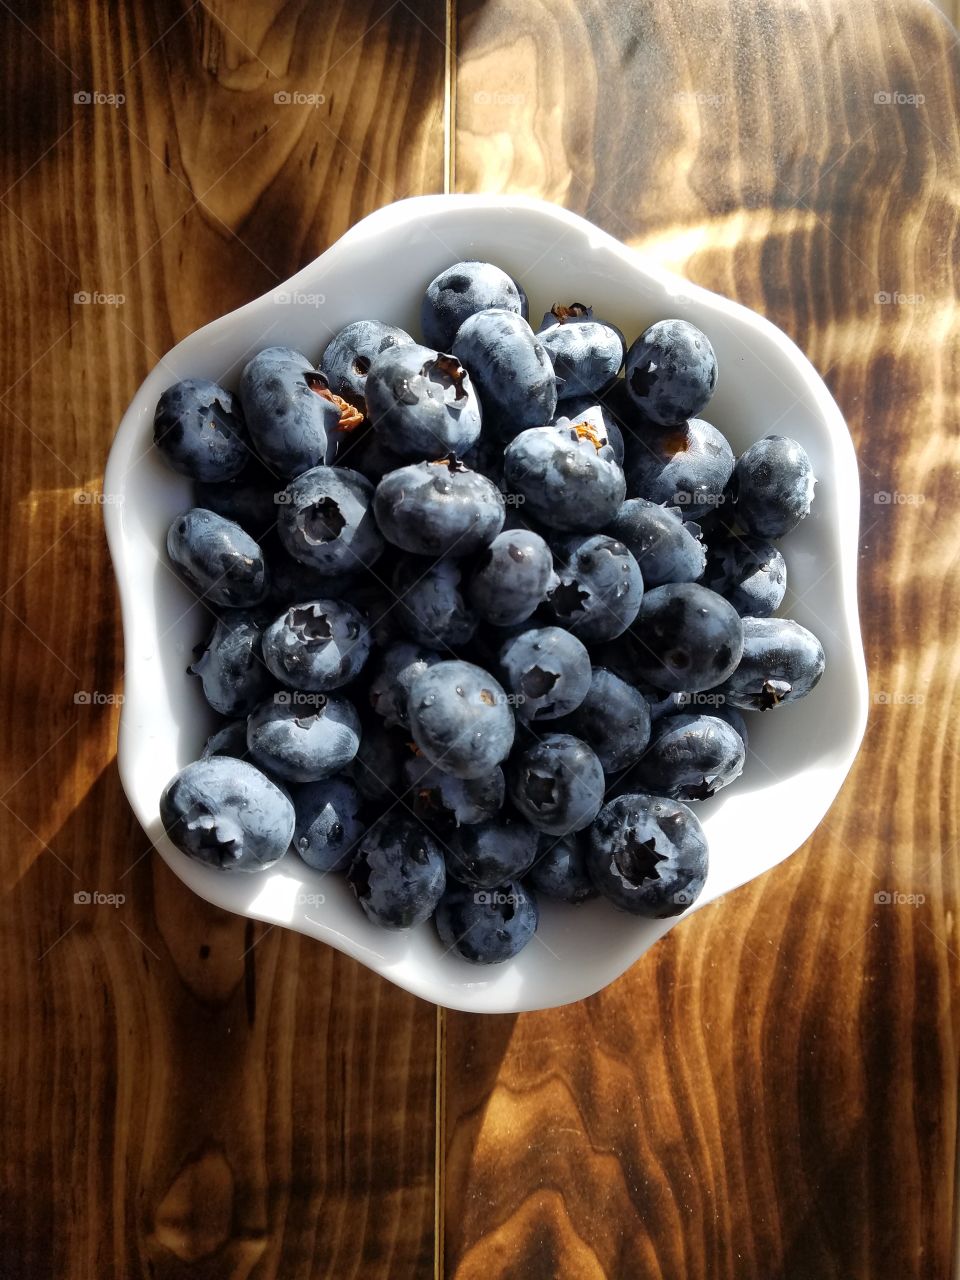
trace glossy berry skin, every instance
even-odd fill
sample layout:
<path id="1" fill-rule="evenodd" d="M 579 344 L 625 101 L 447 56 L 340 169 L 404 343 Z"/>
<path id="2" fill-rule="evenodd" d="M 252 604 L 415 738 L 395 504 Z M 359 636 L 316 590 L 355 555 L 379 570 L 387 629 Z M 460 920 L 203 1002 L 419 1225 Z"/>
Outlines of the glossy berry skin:
<path id="1" fill-rule="evenodd" d="M 500 818 L 461 828 L 451 836 L 446 858 L 448 876 L 474 889 L 493 889 L 507 881 L 522 877 L 534 862 L 538 846 L 538 832 L 525 822 L 506 818 Z"/>
<path id="2" fill-rule="evenodd" d="M 719 686 L 736 668 L 743 650 L 744 627 L 734 607 L 721 596 L 694 582 L 661 586 L 645 593 L 633 631 L 636 641 L 637 675 L 657 688 L 670 692 L 698 692 Z"/>
<path id="3" fill-rule="evenodd" d="M 548 609 L 558 623 L 587 643 L 612 639 L 621 634 L 635 619 L 639 610 L 644 586 L 642 575 L 634 557 L 622 542 L 606 534 L 596 534 L 586 538 L 566 539 L 558 544 L 557 584 L 549 594 Z"/>
<path id="4" fill-rule="evenodd" d="M 245 607 L 257 604 L 264 599 L 268 590 L 267 568 L 259 545 L 238 525 L 202 508 L 195 508 L 174 519 L 169 529 L 166 544 L 169 557 L 182 576 L 199 594 L 215 605 Z"/>
<path id="5" fill-rule="evenodd" d="M 398 603 L 395 612 L 401 626 L 412 639 L 421 645 L 441 649 L 455 648 L 469 642 L 477 629 L 477 619 L 466 603 L 462 591 L 461 571 L 457 563 L 448 559 L 440 560 L 425 568 L 423 561 L 407 558 L 399 562 L 393 578 L 394 595 Z"/>
<path id="6" fill-rule="evenodd" d="M 216 622 L 199 656 L 188 669 L 189 673 L 200 676 L 206 701 L 221 715 L 246 716 L 266 694 L 270 685 L 270 674 L 264 664 L 261 645 L 261 627 L 255 617 L 248 612 L 238 611 L 228 614 Z"/>
<path id="7" fill-rule="evenodd" d="M 745 752 L 749 752 L 749 732 L 745 717 L 739 709 L 731 704 L 724 703 L 715 707 L 711 713 L 724 721 L 733 728 L 743 741 Z"/>
<path id="8" fill-rule="evenodd" d="M 347 325 L 332 338 L 324 350 L 318 366 L 327 379 L 331 390 L 365 413 L 366 377 L 373 362 L 381 354 L 392 347 L 411 344 L 415 341 L 404 329 L 375 320 L 360 320 Z"/>
<path id="9" fill-rule="evenodd" d="M 643 693 L 604 667 L 594 667 L 589 691 L 580 706 L 562 722 L 562 729 L 585 741 L 597 756 L 605 772 L 609 774 L 616 773 L 630 766 L 643 756 L 651 736 L 651 716 L 649 704 Z"/>
<path id="10" fill-rule="evenodd" d="M 623 468 L 625 456 L 625 447 L 623 431 L 616 419 L 595 396 L 572 396 L 559 402 L 557 415 L 550 425 L 569 428 L 578 425 L 590 427 L 599 442 L 609 446 L 618 465 Z"/>
<path id="11" fill-rule="evenodd" d="M 419 462 L 389 473 L 380 482 L 375 492 L 374 509 L 381 533 L 392 544 L 412 553 L 432 557 L 470 555 L 492 542 L 503 526 L 505 511 L 504 497 L 490 479 L 452 460 Z"/>
<path id="12" fill-rule="evenodd" d="M 590 875 L 600 893 L 621 909 L 639 916 L 663 919 L 682 913 L 701 893 L 708 870 L 707 842 L 702 827 L 692 810 L 682 802 L 642 793 L 620 795 L 602 808 L 589 834 L 587 859 Z"/>
<path id="13" fill-rule="evenodd" d="M 715 692 L 724 696 L 728 704 L 746 710 L 768 710 L 806 696 L 819 682 L 825 667 L 825 657 L 822 644 L 814 634 L 793 620 L 777 618 L 743 618 L 743 655 L 737 668 Z"/>
<path id="14" fill-rule="evenodd" d="M 535 896 L 518 881 L 508 881 L 495 889 L 477 890 L 451 883 L 436 909 L 435 925 L 442 944 L 447 950 L 453 950 L 469 963 L 480 965 L 503 963 L 517 955 L 532 939 L 540 919 Z"/>
<path id="15" fill-rule="evenodd" d="M 335 775 L 356 756 L 360 738 L 360 721 L 352 705 L 344 699 L 315 695 L 282 693 L 261 703 L 249 716 L 247 730 L 247 742 L 252 759 L 269 773 L 291 782 L 311 782 Z"/>
<path id="16" fill-rule="evenodd" d="M 194 378 L 180 381 L 165 390 L 159 399 L 154 420 L 154 442 L 170 466 L 179 473 L 201 482 L 224 482 L 236 477 L 244 468 L 252 457 L 242 409 L 238 399 L 230 392 L 208 379 Z"/>
<path id="17" fill-rule="evenodd" d="M 489 773 L 474 779 L 461 779 L 431 764 L 427 757 L 420 753 L 406 760 L 402 768 L 403 781 L 413 794 L 413 808 L 421 819 L 436 830 L 448 830 L 452 827 L 469 826 L 490 821 L 498 815 L 505 797 L 505 781 L 502 769 L 498 765 Z"/>
<path id="18" fill-rule="evenodd" d="M 678 509 L 663 506 L 641 498 L 633 498 L 625 501 L 608 527 L 606 532 L 624 543 L 636 559 L 646 589 L 669 583 L 696 581 L 703 576 L 708 554 L 700 536 L 699 525 L 685 522 Z"/>
<path id="19" fill-rule="evenodd" d="M 373 485 L 361 474 L 343 467 L 334 468 L 325 466 L 314 468 L 298 477 L 277 496 L 278 531 L 284 548 L 294 559 L 327 575 L 354 573 L 375 563 L 382 551 L 384 544 L 373 513 Z"/>
<path id="20" fill-rule="evenodd" d="M 809 514 L 814 494 L 815 478 L 809 457 L 801 445 L 790 438 L 773 435 L 757 441 L 737 459 L 731 487 L 733 492 L 737 519 L 751 534 L 767 538 L 781 538 Z"/>
<path id="21" fill-rule="evenodd" d="M 506 758 L 513 745 L 515 730 L 514 716 L 501 685 L 481 668 L 467 662 L 452 660 L 438 663 L 420 674 L 411 687 L 408 700 L 408 716 L 414 741 L 427 758 L 439 768 L 457 777 L 468 779 L 484 777 Z"/>
<path id="22" fill-rule="evenodd" d="M 786 565 L 782 554 L 773 542 L 768 539 L 732 535 L 712 544 L 703 583 L 728 599 L 741 616 L 768 617 L 778 609 L 784 598 L 787 582 Z"/>
<path id="23" fill-rule="evenodd" d="M 374 360 L 366 379 L 366 404 L 373 428 L 390 450 L 405 459 L 441 458 L 451 454 L 462 455 L 474 445 L 480 436 L 481 412 L 476 390 L 469 373 L 453 356 L 416 344 L 389 348 Z"/>
<path id="24" fill-rule="evenodd" d="M 618 331 L 602 323 L 584 320 L 576 323 L 561 323 L 540 331 L 537 336 L 551 360 L 557 380 L 558 400 L 563 401 L 571 397 L 597 394 L 610 385 L 619 372 L 624 360 L 623 338 Z"/>
<path id="25" fill-rule="evenodd" d="M 369 701 L 376 714 L 382 717 L 387 727 L 402 727 L 409 729 L 407 706 L 410 688 L 418 676 L 429 667 L 443 660 L 444 656 L 436 651 L 409 641 L 400 640 L 391 644 L 381 653 L 379 673 L 371 680 L 369 687 Z"/>
<path id="26" fill-rule="evenodd" d="M 344 601 L 317 599 L 292 606 L 267 627 L 263 635 L 263 659 L 272 674 L 283 684 L 294 689 L 322 693 L 340 687 L 356 677 L 369 656 L 372 642 L 366 621 L 359 611 Z"/>
<path id="27" fill-rule="evenodd" d="M 536 860 L 525 876 L 525 882 L 540 895 L 576 905 L 597 896 L 597 890 L 589 876 L 585 845 L 586 833 L 572 833 L 558 838 L 541 834 Z"/>
<path id="28" fill-rule="evenodd" d="M 329 393 L 326 381 L 303 354 L 288 348 L 274 347 L 260 352 L 247 363 L 241 375 L 239 393 L 251 439 L 259 457 L 281 477 L 294 477 L 333 458 L 339 431 L 340 408 Z"/>
<path id="29" fill-rule="evenodd" d="M 190 858 L 220 870 L 235 872 L 259 872 L 273 865 L 287 852 L 294 830 L 294 808 L 286 794 L 252 764 L 226 756 L 215 756 L 188 765 L 171 779 L 160 797 L 160 815 L 165 831 L 176 847 Z"/>
<path id="30" fill-rule="evenodd" d="M 427 287 L 421 306 L 421 326 L 425 342 L 443 351 L 449 351 L 459 330 L 469 316 L 492 308 L 505 310 L 525 318 L 527 314 L 526 297 L 515 280 L 493 264 L 476 261 L 464 261 L 447 268 L 435 277 Z"/>
<path id="31" fill-rule="evenodd" d="M 649 421 L 666 426 L 679 424 L 699 414 L 712 397 L 717 384 L 717 362 L 712 346 L 705 334 L 688 322 L 677 319 L 669 319 L 652 324 L 632 345 L 626 356 L 625 380 L 631 399 Z"/>
<path id="32" fill-rule="evenodd" d="M 405 930 L 423 922 L 431 916 L 444 891 L 446 878 L 443 856 L 433 836 L 415 819 L 394 813 L 380 819 L 365 834 L 349 867 L 348 879 L 360 905 L 371 923 L 393 930 Z"/>
<path id="33" fill-rule="evenodd" d="M 500 650 L 499 661 L 507 688 L 514 698 L 518 717 L 527 722 L 552 720 L 568 714 L 578 707 L 589 691 L 591 678 L 590 656 L 583 643 L 569 632 L 557 627 L 549 626 L 524 630 L 506 641 Z"/>
<path id="34" fill-rule="evenodd" d="M 481 556 L 468 583 L 467 595 L 471 606 L 479 618 L 496 626 L 516 625 L 529 619 L 543 601 L 555 580 L 553 556 L 549 547 L 541 536 L 529 530 L 515 529 L 498 534 Z"/>
<path id="35" fill-rule="evenodd" d="M 481 403 L 485 430 L 494 432 L 504 439 L 511 439 L 524 429 L 543 426 L 553 418 L 557 403 L 556 378 L 548 355 L 526 321 L 515 312 L 501 309 L 483 310 L 468 318 L 457 333 L 452 349 L 457 358 L 466 366 L 477 388 Z"/>
<path id="36" fill-rule="evenodd" d="M 226 756 L 238 759 L 248 759 L 248 753 L 246 738 L 246 718 L 230 721 L 208 737 L 201 754 L 201 759 L 207 759 L 213 756 Z"/>
<path id="37" fill-rule="evenodd" d="M 731 447 L 720 431 L 701 419 L 692 419 L 671 429 L 649 428 L 641 434 L 638 430 L 629 448 L 626 466 L 628 492 L 634 496 L 678 508 L 685 518 L 696 519 L 723 506 L 726 501 L 725 489 L 733 472 L 735 459 Z"/>
<path id="38" fill-rule="evenodd" d="M 590 825 L 600 809 L 604 798 L 604 774 L 599 759 L 586 743 L 572 735 L 551 733 L 527 746 L 512 758 L 508 771 L 508 785 L 511 798 L 518 812 L 539 831 L 558 836 L 581 830 Z"/>
<path id="39" fill-rule="evenodd" d="M 344 777 L 334 777 L 320 781 L 290 788 L 296 815 L 293 847 L 303 861 L 313 869 L 322 872 L 346 870 L 366 827 L 360 816 L 362 798 L 356 786 Z"/>
<path id="40" fill-rule="evenodd" d="M 624 476 L 609 446 L 590 428 L 550 426 L 523 431 L 508 446 L 504 455 L 504 479 L 509 491 L 523 496 L 525 510 L 550 529 L 572 532 L 592 532 L 609 524 L 623 501 L 626 489 Z"/>
<path id="41" fill-rule="evenodd" d="M 707 799 L 739 777 L 744 768 L 745 750 L 742 738 L 729 724 L 716 715 L 667 715 L 657 721 L 651 736 L 649 749 L 628 774 L 629 788 L 690 803 Z"/>

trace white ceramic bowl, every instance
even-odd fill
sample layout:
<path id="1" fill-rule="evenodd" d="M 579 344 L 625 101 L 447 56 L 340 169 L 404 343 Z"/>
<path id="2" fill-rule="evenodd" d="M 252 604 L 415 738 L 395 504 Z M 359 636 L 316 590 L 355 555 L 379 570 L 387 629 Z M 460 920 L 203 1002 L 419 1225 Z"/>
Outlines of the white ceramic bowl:
<path id="1" fill-rule="evenodd" d="M 147 377 L 123 419 L 109 456 L 104 485 L 107 533 L 119 585 L 125 641 L 125 696 L 119 733 L 119 769 L 126 796 L 151 840 L 171 868 L 202 897 L 237 913 L 299 930 L 346 952 L 398 985 L 441 1005 L 478 1012 L 520 1011 L 563 1004 L 593 994 L 628 969 L 677 919 L 661 922 L 634 919 L 600 900 L 575 908 L 543 900 L 540 932 L 512 962 L 484 970 L 443 951 L 431 924 L 397 935 L 369 924 L 341 876 L 315 874 L 290 853 L 267 874 L 233 876 L 200 866 L 177 851 L 161 830 L 158 796 L 172 774 L 198 756 L 212 723 L 197 681 L 183 672 L 205 628 L 203 610 L 168 566 L 163 548 L 170 520 L 191 504 L 189 483 L 170 471 L 151 447 L 153 414 L 160 393 L 176 379 L 203 375 L 234 386 L 245 361 L 264 346 L 286 343 L 316 359 L 332 333 L 353 319 L 375 317 L 417 333 L 420 298 L 429 279 L 457 259 L 490 259 L 523 281 L 534 322 L 554 301 L 584 298 L 632 339 L 655 319 L 677 316 L 693 321 L 708 334 L 719 358 L 719 387 L 705 415 L 728 436 L 736 453 L 771 430 L 796 438 L 808 450 L 818 478 L 813 514 L 784 542 L 791 586 L 782 611 L 819 634 L 827 654 L 826 673 L 812 696 L 795 705 L 750 718 L 750 752 L 744 777 L 698 809 L 710 843 L 710 872 L 696 909 L 781 862 L 810 836 L 836 796 L 859 747 L 866 723 L 867 688 L 855 595 L 859 486 L 854 449 L 840 411 L 811 364 L 785 335 L 759 315 L 659 269 L 577 215 L 535 199 L 490 196 L 430 196 L 402 201 L 370 215 L 285 285 L 184 339 Z"/>

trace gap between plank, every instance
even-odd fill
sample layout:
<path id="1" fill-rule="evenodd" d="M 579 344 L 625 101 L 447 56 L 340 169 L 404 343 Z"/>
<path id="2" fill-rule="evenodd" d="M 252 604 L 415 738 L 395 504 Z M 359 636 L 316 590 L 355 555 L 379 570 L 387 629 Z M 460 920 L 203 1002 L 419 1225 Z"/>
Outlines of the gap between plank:
<path id="1" fill-rule="evenodd" d="M 446 1010 L 438 1005 L 436 1011 L 436 1048 L 435 1087 L 436 1093 L 435 1116 L 435 1221 L 434 1280 L 444 1280 L 444 1272 L 445 1146 L 445 1058 Z"/>

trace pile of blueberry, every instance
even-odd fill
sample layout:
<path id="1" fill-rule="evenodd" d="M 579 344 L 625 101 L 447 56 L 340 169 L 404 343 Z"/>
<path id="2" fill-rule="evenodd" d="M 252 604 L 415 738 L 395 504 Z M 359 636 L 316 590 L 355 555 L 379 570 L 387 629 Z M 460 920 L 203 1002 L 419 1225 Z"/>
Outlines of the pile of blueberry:
<path id="1" fill-rule="evenodd" d="M 707 842 L 693 807 L 736 780 L 745 766 L 748 714 L 788 704 L 811 691 L 825 668 L 822 645 L 804 626 L 775 616 L 786 591 L 786 566 L 778 541 L 809 513 L 815 481 L 807 454 L 793 439 L 768 435 L 737 458 L 721 432 L 700 417 L 718 382 L 715 353 L 706 335 L 682 319 L 655 322 L 627 349 L 623 333 L 580 302 L 553 306 L 534 333 L 523 289 L 493 264 L 462 261 L 436 276 L 421 302 L 421 343 L 398 327 L 361 319 L 332 337 L 316 364 L 294 349 L 269 347 L 246 364 L 235 393 L 200 378 L 179 382 L 164 393 L 156 410 L 155 442 L 168 464 L 194 481 L 194 507 L 175 519 L 166 538 L 170 560 L 213 614 L 212 629 L 190 669 L 223 722 L 198 760 L 178 773 L 162 792 L 161 815 L 169 837 L 184 854 L 225 871 L 256 872 L 290 855 L 320 873 L 344 872 L 367 918 L 392 930 L 433 919 L 442 943 L 473 963 L 504 962 L 528 943 L 538 926 L 538 894 L 577 904 L 600 893 L 625 911 L 658 918 L 678 914 L 700 894 L 707 871 Z"/>

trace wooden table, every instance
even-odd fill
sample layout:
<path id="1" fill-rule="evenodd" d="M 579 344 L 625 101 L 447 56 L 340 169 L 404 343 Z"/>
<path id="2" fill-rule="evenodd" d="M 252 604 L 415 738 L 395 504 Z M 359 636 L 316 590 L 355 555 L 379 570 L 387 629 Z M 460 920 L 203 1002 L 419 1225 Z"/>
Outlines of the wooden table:
<path id="1" fill-rule="evenodd" d="M 2 3 L 5 63 L 0 227 L 4 290 L 2 604 L 4 890 L 0 907 L 0 1275 L 16 1280 L 355 1278 L 491 1280 L 948 1280 L 953 1250 L 958 1068 L 958 546 L 958 56 L 955 32 L 924 0 L 583 0 L 448 1 L 362 0 L 320 7 L 304 0 L 27 3 Z M 319 944 L 220 913 L 191 895 L 153 854 L 124 801 L 114 763 L 122 652 L 116 600 L 96 497 L 107 447 L 127 401 L 156 359 L 183 335 L 286 278 L 371 209 L 408 194 L 446 190 L 527 191 L 568 205 L 662 263 L 764 312 L 808 352 L 846 413 L 863 465 L 861 606 L 874 702 L 865 747 L 843 793 L 814 838 L 782 867 L 689 920 L 602 995 L 559 1011 L 493 1019 L 438 1013 Z M 921 906 L 877 903 L 881 890 L 925 897 Z M 84 905 L 75 894 L 124 894 L 122 906 Z M 324 95 L 323 105 L 276 102 L 277 92 Z"/>

